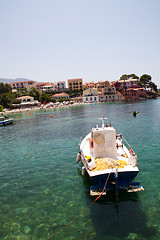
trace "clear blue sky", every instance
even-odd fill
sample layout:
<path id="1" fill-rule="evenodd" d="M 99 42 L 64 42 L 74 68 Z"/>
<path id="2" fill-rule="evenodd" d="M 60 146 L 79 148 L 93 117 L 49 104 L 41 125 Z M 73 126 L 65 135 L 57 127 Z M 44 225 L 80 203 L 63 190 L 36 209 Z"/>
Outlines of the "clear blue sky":
<path id="1" fill-rule="evenodd" d="M 139 76 L 146 73 L 152 76 L 152 79 L 160 88 L 160 0 L 0 0 L 0 78 L 14 78 L 22 77 L 31 79 L 37 81 L 45 81 L 54 82 L 64 80 L 71 78 L 83 78 L 83 82 L 108 80 L 109 81 L 118 80 L 121 75 L 134 73 Z"/>

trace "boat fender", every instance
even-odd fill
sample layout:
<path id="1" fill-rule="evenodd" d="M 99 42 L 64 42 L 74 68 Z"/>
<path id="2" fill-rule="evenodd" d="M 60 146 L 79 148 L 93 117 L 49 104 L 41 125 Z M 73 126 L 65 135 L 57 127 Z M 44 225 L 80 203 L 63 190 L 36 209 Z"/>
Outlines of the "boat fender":
<path id="1" fill-rule="evenodd" d="M 88 162 L 91 162 L 91 156 L 86 156 Z"/>
<path id="2" fill-rule="evenodd" d="M 76 160 L 77 162 L 78 163 L 81 159 L 81 154 L 79 153 L 78 152 Z"/>
<path id="3" fill-rule="evenodd" d="M 93 148 L 93 139 L 91 139 L 91 148 Z"/>

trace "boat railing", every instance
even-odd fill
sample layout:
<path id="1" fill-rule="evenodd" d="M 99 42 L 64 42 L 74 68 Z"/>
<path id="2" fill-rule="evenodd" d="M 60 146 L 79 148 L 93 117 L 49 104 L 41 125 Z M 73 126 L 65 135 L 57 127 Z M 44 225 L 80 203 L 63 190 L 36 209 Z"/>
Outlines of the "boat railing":
<path id="1" fill-rule="evenodd" d="M 127 145 L 126 147 L 127 147 L 131 155 L 134 154 L 135 154 L 135 153 L 132 147 L 131 146 L 123 136 L 122 137 L 123 141 L 125 141 Z"/>

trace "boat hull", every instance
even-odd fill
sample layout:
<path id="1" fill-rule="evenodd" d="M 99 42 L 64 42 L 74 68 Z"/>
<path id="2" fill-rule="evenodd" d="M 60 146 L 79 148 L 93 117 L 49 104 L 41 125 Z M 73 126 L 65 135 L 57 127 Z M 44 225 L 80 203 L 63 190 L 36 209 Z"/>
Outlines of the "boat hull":
<path id="1" fill-rule="evenodd" d="M 139 171 L 131 171 L 129 172 L 118 172 L 118 182 L 123 182 L 130 183 L 137 175 Z M 109 173 L 104 174 L 98 175 L 91 177 L 92 181 L 96 184 L 102 184 L 104 183 L 105 185 L 106 180 L 108 177 Z M 115 180 L 115 173 L 111 173 L 109 177 L 108 182 L 114 182 Z"/>
<path id="2" fill-rule="evenodd" d="M 134 192 L 143 191 L 144 189 L 139 182 L 132 182 L 133 179 L 137 176 L 138 172 L 139 171 L 134 171 L 136 172 L 124 172 L 118 173 L 118 175 L 115 174 L 117 173 L 110 173 L 102 175 L 95 176 L 91 178 L 94 183 L 94 185 L 90 186 L 90 195 L 92 196 L 96 196 L 101 194 L 102 192 L 104 196 L 105 195 L 107 191 L 114 190 L 115 190 L 117 195 L 119 195 L 119 189 L 123 189 L 129 192 Z"/>
<path id="3" fill-rule="evenodd" d="M 9 124 L 13 124 L 13 120 L 3 120 L 5 121 L 0 121 L 0 126 L 4 126 Z"/>

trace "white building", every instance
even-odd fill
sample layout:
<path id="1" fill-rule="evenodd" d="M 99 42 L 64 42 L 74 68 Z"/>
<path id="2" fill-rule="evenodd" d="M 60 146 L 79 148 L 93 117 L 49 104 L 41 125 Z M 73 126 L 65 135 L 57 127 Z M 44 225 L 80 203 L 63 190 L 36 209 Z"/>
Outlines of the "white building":
<path id="1" fill-rule="evenodd" d="M 95 88 L 90 88 L 83 91 L 83 102 L 86 103 L 92 103 L 99 102 L 99 94 L 97 89 Z"/>
<path id="2" fill-rule="evenodd" d="M 39 105 L 41 104 L 37 101 L 39 100 L 34 100 L 34 97 L 28 96 L 23 96 L 18 98 L 16 98 L 22 102 L 19 104 L 14 104 L 15 107 L 24 107 L 29 106 L 27 107 L 31 106 L 29 107 Z"/>
<path id="3" fill-rule="evenodd" d="M 46 83 L 48 84 L 44 85 L 42 91 L 45 92 L 53 92 L 55 89 L 55 84 L 53 83 Z"/>
<path id="4" fill-rule="evenodd" d="M 65 81 L 58 81 L 57 84 L 57 88 L 58 90 L 62 90 L 66 89 L 66 85 Z"/>

